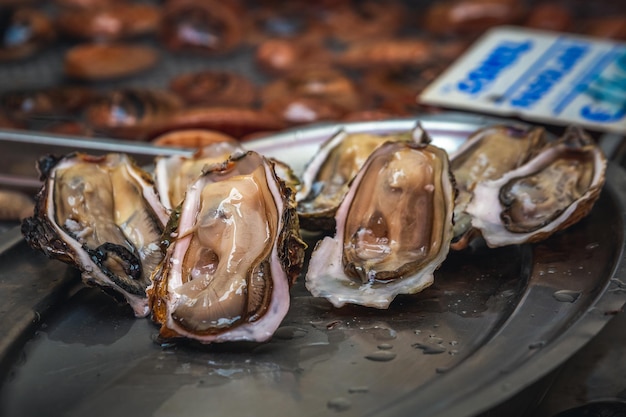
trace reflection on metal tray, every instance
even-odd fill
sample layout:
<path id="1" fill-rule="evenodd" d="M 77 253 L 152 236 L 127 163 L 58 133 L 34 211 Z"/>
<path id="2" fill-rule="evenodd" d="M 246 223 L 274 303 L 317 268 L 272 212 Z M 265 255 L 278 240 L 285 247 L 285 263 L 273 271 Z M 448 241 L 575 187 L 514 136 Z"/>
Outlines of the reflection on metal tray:
<path id="1" fill-rule="evenodd" d="M 626 296 L 619 277 L 624 271 L 624 220 L 626 173 L 614 164 L 609 165 L 607 185 L 591 214 L 573 227 L 541 243 L 495 249 L 477 246 L 470 251 L 451 253 L 435 276 L 435 285 L 419 294 L 399 297 L 388 310 L 382 311 L 353 306 L 336 309 L 324 300 L 311 298 L 301 278 L 293 289 L 290 313 L 269 343 L 202 346 L 190 343 L 162 347 L 153 341 L 158 329 L 147 319 L 135 319 L 128 307 L 117 303 L 98 290 L 78 286 L 76 274 L 60 263 L 49 261 L 22 245 L 15 246 L 0 257 L 1 295 L 29 319 L 43 317 L 33 325 L 24 325 L 8 334 L 14 343 L 5 350 L 1 365 L 6 377 L 0 391 L 0 414 L 8 416 L 53 415 L 73 416 L 144 415 L 296 415 L 389 416 L 473 416 L 507 399 L 557 367 L 597 333 L 616 310 L 623 306 Z M 295 169 L 301 169 L 320 143 L 339 127 L 335 125 L 287 132 L 247 145 L 253 149 L 293 164 Z M 423 122 L 436 144 L 451 150 L 481 124 L 424 117 Z M 390 131 L 411 129 L 414 119 L 344 125 L 350 131 Z"/>

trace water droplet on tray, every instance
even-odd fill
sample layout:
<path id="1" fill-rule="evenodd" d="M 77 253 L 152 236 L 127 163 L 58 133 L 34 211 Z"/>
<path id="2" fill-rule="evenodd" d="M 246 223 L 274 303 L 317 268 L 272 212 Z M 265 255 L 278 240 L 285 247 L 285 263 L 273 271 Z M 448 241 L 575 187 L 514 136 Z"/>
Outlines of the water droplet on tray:
<path id="1" fill-rule="evenodd" d="M 337 397 L 332 399 L 327 402 L 327 408 L 338 412 L 347 411 L 351 406 L 351 401 L 344 397 Z"/>
<path id="2" fill-rule="evenodd" d="M 303 337 L 307 334 L 307 330 L 293 326 L 282 326 L 277 329 L 274 334 L 273 337 L 280 339 L 286 340 L 295 339 Z"/>
<path id="3" fill-rule="evenodd" d="M 365 356 L 365 358 L 374 361 L 381 362 L 385 362 L 393 360 L 396 356 L 396 353 L 393 352 L 388 350 L 380 350 L 373 352 Z"/>
<path id="4" fill-rule="evenodd" d="M 532 350 L 533 349 L 538 349 L 543 347 L 546 345 L 546 341 L 536 341 L 538 342 L 534 342 L 529 345 L 528 348 Z"/>
<path id="5" fill-rule="evenodd" d="M 509 298 L 515 295 L 516 291 L 512 289 L 510 289 L 508 290 L 502 291 L 500 295 L 501 295 L 502 298 Z"/>
<path id="6" fill-rule="evenodd" d="M 443 346 L 439 344 L 417 343 L 410 345 L 413 347 L 422 350 L 424 354 L 440 354 L 446 352 L 447 349 Z"/>
<path id="7" fill-rule="evenodd" d="M 340 325 L 341 321 L 337 320 L 335 320 L 326 324 L 326 328 L 329 330 L 331 330 Z"/>
<path id="8" fill-rule="evenodd" d="M 375 325 L 372 329 L 368 329 L 373 335 L 374 339 L 382 341 L 389 340 L 393 340 L 397 338 L 397 333 L 394 329 L 384 326 Z"/>
<path id="9" fill-rule="evenodd" d="M 369 387 L 365 386 L 353 386 L 355 387 L 350 387 L 348 390 L 349 393 L 357 394 L 358 393 L 368 393 L 369 391 Z"/>
<path id="10" fill-rule="evenodd" d="M 553 297 L 558 301 L 563 302 L 567 302 L 572 303 L 576 302 L 579 297 L 580 297 L 581 293 L 580 291 L 566 290 L 560 290 L 553 293 Z"/>

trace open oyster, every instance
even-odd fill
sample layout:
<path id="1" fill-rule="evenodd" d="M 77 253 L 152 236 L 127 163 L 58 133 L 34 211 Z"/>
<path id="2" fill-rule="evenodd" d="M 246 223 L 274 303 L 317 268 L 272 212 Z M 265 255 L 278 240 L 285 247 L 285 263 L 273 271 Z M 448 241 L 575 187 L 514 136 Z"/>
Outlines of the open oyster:
<path id="1" fill-rule="evenodd" d="M 39 166 L 44 184 L 37 197 L 34 215 L 22 221 L 22 231 L 26 240 L 33 248 L 40 250 L 48 256 L 76 266 L 81 272 L 85 283 L 98 285 L 121 293 L 132 307 L 136 316 L 142 317 L 148 315 L 148 303 L 145 291 L 150 282 L 150 275 L 163 256 L 160 246 L 161 235 L 169 215 L 161 204 L 149 175 L 136 166 L 125 154 L 110 154 L 103 156 L 91 156 L 80 153 L 74 153 L 59 159 L 49 157 L 41 159 Z"/>
<path id="2" fill-rule="evenodd" d="M 153 321 L 161 325 L 160 335 L 164 338 L 187 337 L 206 343 L 240 340 L 247 341 L 263 341 L 269 339 L 289 309 L 289 288 L 301 270 L 306 245 L 300 238 L 293 194 L 277 177 L 270 161 L 257 153 L 251 151 L 233 157 L 220 166 L 206 172 L 188 188 L 178 216 L 174 216 L 172 224 L 173 237 L 163 262 L 153 275 L 153 284 L 148 290 L 151 300 Z"/>
<path id="3" fill-rule="evenodd" d="M 188 186 L 196 180 L 202 173 L 215 168 L 233 156 L 245 153 L 244 149 L 237 140 L 233 139 L 214 142 L 199 149 L 192 156 L 176 155 L 157 158 L 155 166 L 155 182 L 163 205 L 169 210 L 175 209 L 182 201 Z M 295 192 L 299 184 L 299 179 L 288 164 L 272 158 L 267 158 L 272 161 L 276 175 L 289 187 Z"/>
<path id="4" fill-rule="evenodd" d="M 432 145 L 403 142 L 387 142 L 376 149 L 361 168 L 336 213 L 336 232 L 334 237 L 326 237 L 318 243 L 312 255 L 306 277 L 306 286 L 313 295 L 327 298 L 336 307 L 350 303 L 386 309 L 397 294 L 417 293 L 433 283 L 433 273 L 447 256 L 452 235 L 452 223 L 455 192 L 453 180 L 449 172 L 448 157 L 445 151 Z"/>
<path id="5" fill-rule="evenodd" d="M 471 217 L 464 211 L 472 198 L 474 189 L 479 182 L 499 178 L 504 174 L 520 166 L 534 156 L 546 145 L 547 141 L 543 128 L 518 125 L 496 125 L 480 129 L 471 135 L 457 151 L 450 155 L 451 168 L 455 178 L 458 194 L 454 211 L 454 236 L 452 248 L 457 250 L 465 248 L 475 234 L 471 224 Z"/>
<path id="6" fill-rule="evenodd" d="M 351 133 L 341 130 L 321 145 L 320 149 L 306 167 L 301 177 L 302 181 L 301 188 L 296 195 L 297 209 L 301 225 L 305 230 L 332 230 L 334 226 L 334 218 L 335 212 L 348 190 L 349 183 L 355 176 L 366 160 L 375 149 L 387 141 L 420 142 L 424 133 L 422 128 L 418 126 L 412 132 L 391 134 Z"/>
<path id="7" fill-rule="evenodd" d="M 155 181 L 159 194 L 164 206 L 169 210 L 175 208 L 183 199 L 185 193 L 188 186 L 200 176 L 203 171 L 209 169 L 216 164 L 220 164 L 227 160 L 232 154 L 244 152 L 239 143 L 233 139 L 213 143 L 201 148 L 190 157 L 182 155 L 175 155 L 157 158 L 155 166 Z"/>
<path id="8" fill-rule="evenodd" d="M 507 173 L 497 180 L 479 182 L 475 187 L 473 200 L 468 205 L 466 211 L 472 218 L 472 226 L 480 230 L 488 246 L 493 247 L 544 240 L 556 231 L 561 230 L 575 223 L 588 214 L 598 197 L 605 181 L 606 159 L 601 150 L 593 140 L 578 127 L 569 127 L 563 136 L 521 167 Z"/>

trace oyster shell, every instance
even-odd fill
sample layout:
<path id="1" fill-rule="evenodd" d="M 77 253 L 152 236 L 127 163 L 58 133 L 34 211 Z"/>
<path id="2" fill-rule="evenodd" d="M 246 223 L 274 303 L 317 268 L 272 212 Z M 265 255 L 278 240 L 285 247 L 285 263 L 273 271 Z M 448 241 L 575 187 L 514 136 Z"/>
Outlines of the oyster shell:
<path id="1" fill-rule="evenodd" d="M 158 198 L 150 176 L 133 163 L 126 154 L 110 154 L 103 156 L 91 156 L 76 152 L 60 159 L 49 157 L 41 159 L 39 166 L 44 184 L 37 197 L 34 215 L 23 220 L 22 231 L 27 243 L 49 256 L 75 266 L 81 271 L 83 282 L 111 289 L 123 295 L 133 309 L 136 316 L 141 317 L 148 315 L 148 303 L 145 291 L 150 282 L 150 275 L 164 256 L 160 247 L 161 235 L 169 216 Z"/>
<path id="2" fill-rule="evenodd" d="M 521 125 L 496 125 L 480 129 L 473 133 L 458 150 L 450 155 L 450 165 L 455 178 L 458 194 L 454 211 L 454 236 L 452 248 L 458 250 L 465 248 L 469 242 L 476 234 L 471 225 L 471 216 L 464 212 L 472 198 L 474 189 L 479 182 L 499 178 L 504 174 L 522 165 L 540 151 L 548 142 L 543 128 Z"/>
<path id="3" fill-rule="evenodd" d="M 334 214 L 349 188 L 349 183 L 355 176 L 366 160 L 377 147 L 388 141 L 421 142 L 424 131 L 418 125 L 413 131 L 405 133 L 387 134 L 357 133 L 351 133 L 341 130 L 321 145 L 320 149 L 306 167 L 301 177 L 301 187 L 296 196 L 298 214 L 302 228 L 313 231 L 318 230 L 324 230 L 331 231 L 334 227 Z"/>
<path id="4" fill-rule="evenodd" d="M 402 142 L 387 142 L 376 149 L 361 168 L 335 215 L 336 227 L 335 237 L 326 237 L 317 244 L 311 258 L 306 276 L 306 286 L 313 295 L 326 298 L 337 307 L 350 303 L 386 309 L 396 295 L 416 293 L 432 284 L 434 272 L 447 256 L 452 235 L 452 222 L 455 193 L 454 182 L 449 172 L 448 157 L 445 151 L 431 145 Z"/>
<path id="5" fill-rule="evenodd" d="M 599 147 L 583 130 L 577 127 L 570 127 L 560 139 L 553 143 L 532 159 L 520 167 L 505 174 L 497 180 L 479 182 L 474 189 L 474 197 L 467 207 L 466 212 L 472 216 L 472 225 L 480 231 L 488 246 L 493 247 L 544 240 L 552 234 L 575 223 L 588 214 L 598 197 L 605 181 L 606 159 Z"/>
<path id="6" fill-rule="evenodd" d="M 289 309 L 289 289 L 301 270 L 306 245 L 300 238 L 293 194 L 275 175 L 272 162 L 255 152 L 250 151 L 233 157 L 220 166 L 206 172 L 189 187 L 177 217 L 172 224 L 173 238 L 162 263 L 153 275 L 153 284 L 148 290 L 151 300 L 153 321 L 161 325 L 160 334 L 163 338 L 187 337 L 206 343 L 232 341 L 263 341 L 269 339 Z"/>
<path id="7" fill-rule="evenodd" d="M 169 210 L 176 208 L 182 201 L 188 186 L 196 180 L 202 173 L 215 168 L 220 165 L 231 157 L 245 153 L 245 149 L 235 139 L 212 143 L 201 148 L 190 157 L 182 155 L 174 155 L 166 157 L 160 157 L 156 159 L 154 174 L 158 192 L 164 206 Z M 273 158 L 267 158 L 273 162 L 275 174 L 289 187 L 295 192 L 299 184 L 299 179 L 288 164 Z"/>
<path id="8" fill-rule="evenodd" d="M 175 208 L 183 199 L 187 187 L 199 177 L 203 171 L 210 169 L 211 167 L 224 162 L 233 154 L 245 152 L 238 142 L 233 139 L 232 141 L 223 141 L 210 144 L 201 148 L 190 157 L 182 155 L 174 155 L 166 157 L 160 157 L 156 159 L 154 175 L 159 195 L 164 206 L 169 210 Z"/>

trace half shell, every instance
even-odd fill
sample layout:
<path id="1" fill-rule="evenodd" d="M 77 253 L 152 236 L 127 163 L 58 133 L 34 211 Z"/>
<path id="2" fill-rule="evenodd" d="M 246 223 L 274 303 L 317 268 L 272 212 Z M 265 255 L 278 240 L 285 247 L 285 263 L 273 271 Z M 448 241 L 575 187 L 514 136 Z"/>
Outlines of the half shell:
<path id="1" fill-rule="evenodd" d="M 454 238 L 452 248 L 457 250 L 465 248 L 475 234 L 471 224 L 471 217 L 465 211 L 472 198 L 474 189 L 479 182 L 500 178 L 504 174 L 522 165 L 538 153 L 548 142 L 543 128 L 533 127 L 522 125 L 496 125 L 480 129 L 472 134 L 462 146 L 450 156 L 451 168 L 455 178 L 458 194 L 454 211 L 455 215 Z"/>
<path id="2" fill-rule="evenodd" d="M 232 341 L 263 341 L 269 339 L 289 309 L 289 288 L 300 272 L 304 257 L 305 244 L 300 238 L 293 194 L 277 177 L 271 162 L 257 153 L 251 151 L 232 158 L 220 166 L 206 172 L 189 187 L 172 227 L 172 242 L 168 248 L 163 262 L 153 276 L 153 284 L 149 289 L 154 321 L 161 325 L 160 335 L 164 338 L 188 337 L 206 343 Z"/>
<path id="3" fill-rule="evenodd" d="M 150 176 L 133 163 L 127 155 L 117 154 L 98 156 L 75 153 L 60 159 L 50 157 L 41 159 L 39 166 L 44 184 L 37 197 L 34 216 L 23 220 L 22 231 L 26 240 L 33 248 L 40 250 L 48 256 L 75 266 L 81 271 L 83 282 L 108 288 L 123 295 L 139 318 L 149 313 L 146 289 L 150 282 L 150 276 L 163 256 L 160 246 L 161 237 L 168 215 L 158 198 Z"/>
<path id="4" fill-rule="evenodd" d="M 313 295 L 327 298 L 336 308 L 348 303 L 386 309 L 396 295 L 416 293 L 432 284 L 434 272 L 447 256 L 452 235 L 452 223 L 455 192 L 453 180 L 450 174 L 446 151 L 430 145 L 401 142 L 387 142 L 375 150 L 362 167 L 336 213 L 336 232 L 334 237 L 326 237 L 318 243 L 312 255 L 306 277 L 306 286 Z"/>
<path id="5" fill-rule="evenodd" d="M 472 225 L 480 231 L 489 247 L 495 247 L 544 240 L 552 234 L 577 222 L 589 213 L 598 197 L 605 181 L 606 159 L 601 150 L 593 140 L 578 127 L 570 127 L 561 138 L 524 165 L 505 174 L 497 180 L 481 182 L 475 187 L 473 199 L 467 207 L 467 213 L 472 216 Z"/>

